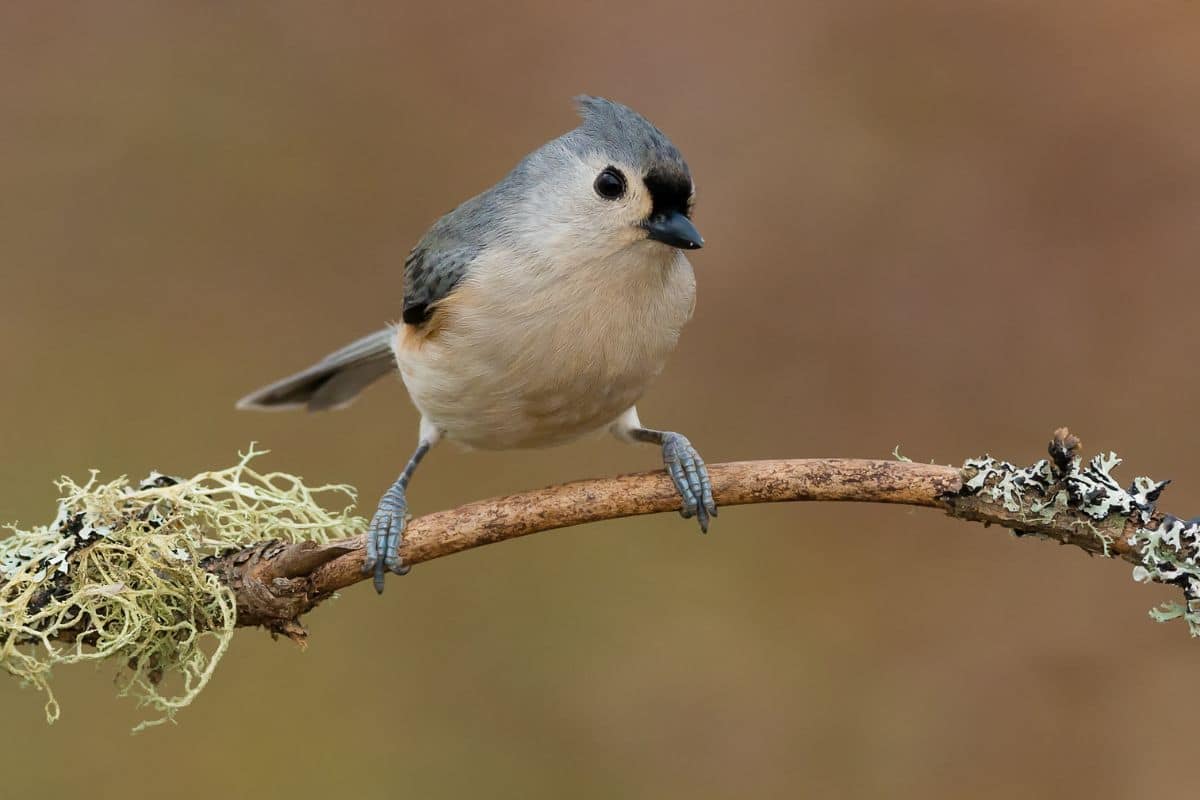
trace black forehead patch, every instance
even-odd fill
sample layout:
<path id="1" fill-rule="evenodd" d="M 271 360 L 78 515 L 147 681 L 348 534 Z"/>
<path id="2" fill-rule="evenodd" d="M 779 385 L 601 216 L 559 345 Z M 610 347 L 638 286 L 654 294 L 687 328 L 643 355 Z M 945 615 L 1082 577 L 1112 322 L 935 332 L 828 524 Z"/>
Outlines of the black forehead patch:
<path id="1" fill-rule="evenodd" d="M 658 216 L 676 212 L 689 216 L 692 189 L 690 177 L 681 173 L 656 170 L 652 169 L 646 176 L 644 181 L 652 200 L 651 216 Z"/>

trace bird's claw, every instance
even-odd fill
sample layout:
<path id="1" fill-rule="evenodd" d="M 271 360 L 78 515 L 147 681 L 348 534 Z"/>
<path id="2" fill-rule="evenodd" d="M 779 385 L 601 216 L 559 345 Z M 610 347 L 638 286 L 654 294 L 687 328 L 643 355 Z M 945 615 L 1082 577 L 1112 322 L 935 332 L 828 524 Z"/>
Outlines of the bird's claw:
<path id="1" fill-rule="evenodd" d="M 407 507 L 403 486 L 397 484 L 390 488 L 381 500 L 370 524 L 366 544 L 366 556 L 362 570 L 364 574 L 374 574 L 373 582 L 377 593 L 383 593 L 385 576 L 388 571 L 400 575 L 407 574 L 411 568 L 401 562 L 399 550 L 406 521 Z"/>
<path id="2" fill-rule="evenodd" d="M 662 450 L 665 465 L 682 499 L 681 515 L 685 518 L 697 517 L 702 532 L 707 533 L 710 516 L 715 518 L 718 514 L 706 465 L 700 455 L 684 435 L 668 431 L 663 437 Z"/>

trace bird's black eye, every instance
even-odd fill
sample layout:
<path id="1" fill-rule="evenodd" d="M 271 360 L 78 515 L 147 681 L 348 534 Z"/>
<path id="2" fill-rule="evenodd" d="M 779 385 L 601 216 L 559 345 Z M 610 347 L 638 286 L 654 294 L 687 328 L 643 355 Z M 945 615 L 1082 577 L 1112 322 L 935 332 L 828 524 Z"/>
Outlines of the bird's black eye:
<path id="1" fill-rule="evenodd" d="M 599 174 L 594 183 L 594 189 L 600 197 L 610 200 L 614 200 L 623 196 L 626 190 L 626 180 L 621 171 L 613 167 L 607 167 Z"/>

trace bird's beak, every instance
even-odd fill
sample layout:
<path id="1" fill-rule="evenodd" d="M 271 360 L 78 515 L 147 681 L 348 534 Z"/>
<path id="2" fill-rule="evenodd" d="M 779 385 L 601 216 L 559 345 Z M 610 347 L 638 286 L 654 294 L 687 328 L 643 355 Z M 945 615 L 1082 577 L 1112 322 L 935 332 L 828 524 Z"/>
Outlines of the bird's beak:
<path id="1" fill-rule="evenodd" d="M 677 211 L 673 211 L 665 214 L 660 214 L 650 218 L 644 225 L 649 239 L 664 243 L 673 247 L 692 250 L 701 248 L 704 243 L 703 238 L 692 222 L 683 214 Z"/>

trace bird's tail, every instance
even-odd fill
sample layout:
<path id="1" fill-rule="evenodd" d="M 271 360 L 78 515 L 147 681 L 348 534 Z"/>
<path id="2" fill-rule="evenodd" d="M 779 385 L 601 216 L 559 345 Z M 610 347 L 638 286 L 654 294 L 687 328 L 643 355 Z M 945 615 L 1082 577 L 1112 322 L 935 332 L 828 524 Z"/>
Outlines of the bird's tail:
<path id="1" fill-rule="evenodd" d="M 329 355 L 311 367 L 255 391 L 238 401 L 237 408 L 255 410 L 281 410 L 304 408 L 313 411 L 341 408 L 351 403 L 363 389 L 396 368 L 391 344 L 396 332 L 394 328 L 387 328 L 364 337 Z"/>

